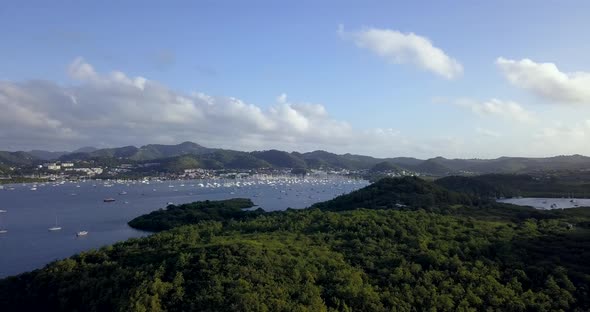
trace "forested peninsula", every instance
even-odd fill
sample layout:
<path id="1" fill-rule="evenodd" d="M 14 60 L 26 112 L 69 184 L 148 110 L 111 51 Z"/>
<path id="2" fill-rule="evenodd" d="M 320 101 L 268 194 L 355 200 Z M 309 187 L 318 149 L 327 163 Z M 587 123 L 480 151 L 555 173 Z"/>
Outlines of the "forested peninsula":
<path id="1" fill-rule="evenodd" d="M 130 240 L 54 262 L 39 270 L 0 280 L 0 305 L 3 311 L 42 310 L 47 311 L 590 311 L 590 208 L 547 211 L 496 203 L 487 197 L 488 190 L 466 191 L 448 189 L 442 185 L 412 177 L 383 179 L 365 188 L 306 209 L 267 213 L 242 209 L 253 206 L 248 199 L 201 202 L 169 207 L 130 221 L 131 226 L 156 232 L 148 237 Z"/>

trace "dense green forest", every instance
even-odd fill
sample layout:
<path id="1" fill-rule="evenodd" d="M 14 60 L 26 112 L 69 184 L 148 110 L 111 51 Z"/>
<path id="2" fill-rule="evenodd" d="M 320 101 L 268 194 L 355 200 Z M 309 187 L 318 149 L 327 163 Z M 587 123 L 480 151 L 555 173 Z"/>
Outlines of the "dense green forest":
<path id="1" fill-rule="evenodd" d="M 213 201 L 205 201 L 179 205 L 168 205 L 165 209 L 161 209 L 142 216 L 137 217 L 129 222 L 130 226 L 141 230 L 152 231 L 159 231 L 166 230 L 183 225 L 197 223 L 201 221 L 214 221 L 237 220 L 242 220 L 256 217 L 265 212 L 261 208 L 251 211 L 243 209 L 253 207 L 254 203 L 249 199 L 236 198 L 236 199 Z"/>
<path id="2" fill-rule="evenodd" d="M 165 228 L 174 227 L 143 238 L 130 240 L 53 263 L 43 269 L 0 280 L 0 304 L 5 311 L 31 310 L 58 311 L 406 311 L 590 311 L 590 213 L 587 208 L 552 211 L 537 211 L 531 208 L 495 204 L 467 194 L 450 191 L 436 184 L 413 178 L 384 179 L 366 188 L 304 210 L 265 213 L 244 219 L 229 208 L 247 204 L 243 199 L 225 203 L 207 202 L 177 206 L 147 215 L 156 224 L 175 220 Z M 182 210 L 201 213 L 190 218 L 180 217 Z M 215 213 L 213 206 L 232 213 Z"/>
<path id="3" fill-rule="evenodd" d="M 526 197 L 572 197 L 585 198 L 590 197 L 590 186 L 588 174 L 565 172 L 561 171 L 556 173 L 546 173 L 534 175 L 524 174 L 489 174 L 471 177 L 451 176 L 438 179 L 435 183 L 448 189 L 473 195 L 484 197 L 494 197 L 492 198 L 521 196 Z"/>

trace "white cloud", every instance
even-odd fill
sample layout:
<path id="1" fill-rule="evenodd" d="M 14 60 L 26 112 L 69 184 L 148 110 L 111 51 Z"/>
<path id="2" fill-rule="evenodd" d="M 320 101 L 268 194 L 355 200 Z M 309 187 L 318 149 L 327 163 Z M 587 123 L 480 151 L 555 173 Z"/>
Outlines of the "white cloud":
<path id="1" fill-rule="evenodd" d="M 571 103 L 590 103 L 590 73 L 586 72 L 577 72 L 567 73 L 560 71 L 554 63 L 537 63 L 529 59 L 523 59 L 519 61 L 506 59 L 501 57 L 496 60 L 496 63 L 502 71 L 509 82 L 517 87 L 525 89 L 542 98 L 552 101 Z"/>
<path id="2" fill-rule="evenodd" d="M 29 81 L 20 83 L 0 80 L 0 149 L 8 147 L 25 149 L 32 148 L 65 149 L 93 144 L 111 146 L 136 145 L 148 143 L 170 143 L 190 140 L 214 147 L 234 148 L 247 150 L 276 148 L 302 151 L 316 149 L 359 152 L 366 142 L 372 142 L 377 150 L 399 150 L 401 137 L 395 130 L 382 131 L 376 136 L 372 130 L 355 130 L 348 122 L 334 119 L 329 114 L 323 105 L 311 103 L 292 103 L 284 93 L 277 97 L 276 103 L 267 109 L 232 97 L 218 97 L 200 93 L 184 94 L 176 92 L 157 82 L 140 77 L 130 77 L 119 71 L 103 74 L 98 72 L 81 58 L 76 58 L 68 68 L 68 75 L 78 83 L 66 86 L 44 81 Z"/>
<path id="3" fill-rule="evenodd" d="M 533 135 L 534 142 L 531 148 L 545 154 L 553 155 L 570 154 L 577 154 L 584 153 L 585 148 L 590 138 L 590 119 L 582 122 L 570 122 L 566 123 L 562 122 L 555 122 L 536 131 Z"/>
<path id="4" fill-rule="evenodd" d="M 366 28 L 360 31 L 352 32 L 345 32 L 341 25 L 338 32 L 342 38 L 352 40 L 358 47 L 367 49 L 392 63 L 399 64 L 412 64 L 441 76 L 447 79 L 452 79 L 461 75 L 463 71 L 462 65 L 456 60 L 447 55 L 443 50 L 433 45 L 430 39 L 413 33 L 403 33 L 395 30 L 372 28 Z"/>
<path id="5" fill-rule="evenodd" d="M 501 136 L 501 134 L 495 131 L 478 127 L 477 126 L 476 131 L 477 133 L 483 136 L 497 138 Z"/>
<path id="6" fill-rule="evenodd" d="M 90 64 L 86 63 L 82 57 L 78 57 L 71 63 L 68 69 L 68 73 L 72 78 L 82 80 L 91 80 L 96 79 L 97 75 L 93 68 Z"/>
<path id="7" fill-rule="evenodd" d="M 533 114 L 527 110 L 521 105 L 513 101 L 504 101 L 494 98 L 484 102 L 480 102 L 469 99 L 461 99 L 454 101 L 454 104 L 471 110 L 472 112 L 481 116 L 495 116 L 510 120 L 514 120 L 520 122 L 531 122 L 536 120 Z"/>
<path id="8" fill-rule="evenodd" d="M 122 72 L 101 73 L 79 57 L 69 66 L 68 71 L 75 83 L 65 85 L 36 80 L 20 82 L 0 81 L 0 149 L 32 149 L 64 150 L 90 145 L 98 147 L 136 145 L 155 143 L 171 144 L 189 140 L 208 146 L 244 150 L 276 149 L 303 151 L 322 149 L 339 153 L 354 153 L 384 157 L 401 156 L 430 157 L 438 155 L 456 157 L 513 155 L 522 151 L 539 155 L 549 155 L 589 151 L 586 143 L 590 137 L 590 120 L 574 124 L 547 126 L 548 122 L 507 125 L 501 140 L 496 139 L 498 133 L 481 128 L 474 132 L 469 130 L 480 126 L 477 120 L 464 119 L 465 127 L 454 127 L 457 120 L 447 120 L 448 125 L 429 125 L 423 132 L 415 131 L 408 137 L 399 130 L 388 126 L 359 129 L 346 121 L 333 118 L 325 107 L 321 104 L 294 101 L 285 94 L 280 94 L 268 108 L 231 97 L 213 96 L 198 92 L 186 93 L 177 92 L 154 80 L 129 76 Z M 449 102 L 464 107 L 481 116 L 497 116 L 508 120 L 533 121 L 538 118 L 517 103 L 493 99 L 486 102 L 467 100 L 452 101 L 438 98 L 437 102 Z M 406 118 L 421 118 L 409 114 Z M 535 129 L 531 126 L 545 127 Z"/>

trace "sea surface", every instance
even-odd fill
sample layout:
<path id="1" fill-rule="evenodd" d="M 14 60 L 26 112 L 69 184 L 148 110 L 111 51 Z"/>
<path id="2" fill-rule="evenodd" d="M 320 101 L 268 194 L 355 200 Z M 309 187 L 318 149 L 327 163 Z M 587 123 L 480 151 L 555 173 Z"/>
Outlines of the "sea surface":
<path id="1" fill-rule="evenodd" d="M 353 180 L 339 176 L 330 176 L 326 178 L 295 179 L 291 177 L 277 177 L 269 179 L 210 180 L 152 181 L 148 184 L 137 182 L 96 181 L 55 183 L 5 185 L 0 192 L 0 209 L 7 212 L 0 212 L 0 229 L 5 229 L 9 232 L 0 235 L 0 278 L 17 274 L 39 268 L 52 261 L 66 258 L 82 251 L 93 249 L 131 238 L 149 235 L 149 233 L 130 228 L 126 222 L 136 217 L 164 207 L 169 203 L 179 204 L 197 201 L 236 198 L 251 198 L 256 205 L 267 211 L 282 210 L 289 208 L 305 208 L 316 202 L 325 201 L 368 185 L 364 180 Z M 76 233 L 83 230 L 89 232 L 87 236 L 76 237 Z M 47 231 L 55 225 L 63 228 L 59 231 Z M 106 198 L 114 198 L 115 202 L 107 203 L 102 201 Z"/>
<path id="2" fill-rule="evenodd" d="M 590 199 L 584 198 L 510 198 L 498 200 L 498 202 L 508 203 L 523 206 L 530 206 L 535 208 L 544 210 L 553 209 L 562 209 L 580 207 L 590 207 Z"/>

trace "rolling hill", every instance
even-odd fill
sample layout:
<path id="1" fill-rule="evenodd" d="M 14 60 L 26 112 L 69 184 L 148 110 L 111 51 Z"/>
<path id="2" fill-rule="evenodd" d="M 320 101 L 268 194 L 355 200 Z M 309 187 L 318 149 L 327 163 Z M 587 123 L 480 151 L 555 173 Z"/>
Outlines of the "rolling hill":
<path id="1" fill-rule="evenodd" d="M 14 152 L 0 151 L 0 164 L 7 166 L 29 166 L 40 162 L 42 160 L 28 153 L 20 151 Z"/>
<path id="2" fill-rule="evenodd" d="M 423 175 L 444 176 L 461 174 L 466 175 L 474 175 L 494 173 L 514 173 L 525 174 L 554 171 L 590 171 L 590 157 L 578 155 L 549 157 L 545 158 L 503 157 L 492 159 L 448 159 L 441 156 L 424 160 L 408 157 L 382 158 L 350 154 L 337 154 L 319 150 L 302 153 L 271 150 L 247 152 L 210 148 L 191 142 L 184 142 L 176 145 L 150 144 L 139 147 L 132 146 L 98 149 L 87 147 L 59 156 L 62 152 L 50 152 L 37 150 L 29 152 L 0 152 L 0 163 L 5 165 L 26 166 L 59 157 L 59 161 L 90 160 L 100 163 L 167 162 L 172 158 L 190 155 L 199 160 L 197 165 L 201 168 L 232 168 L 249 169 L 266 167 L 281 168 L 366 170 L 375 173 L 393 170 L 393 166 L 399 169 L 418 173 Z"/>

